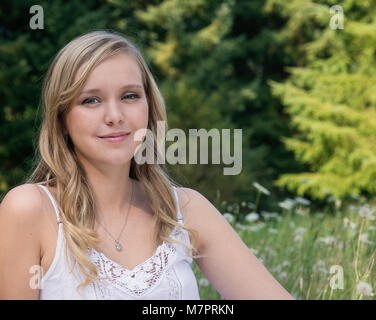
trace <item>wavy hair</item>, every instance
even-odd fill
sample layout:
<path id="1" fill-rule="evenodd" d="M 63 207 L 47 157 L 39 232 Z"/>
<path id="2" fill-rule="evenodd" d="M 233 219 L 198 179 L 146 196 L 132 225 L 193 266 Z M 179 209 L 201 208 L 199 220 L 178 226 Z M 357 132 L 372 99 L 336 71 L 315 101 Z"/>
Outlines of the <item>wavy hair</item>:
<path id="1" fill-rule="evenodd" d="M 79 162 L 74 150 L 72 141 L 67 134 L 64 120 L 71 107 L 73 99 L 84 85 L 91 71 L 101 62 L 105 59 L 120 52 L 124 52 L 135 58 L 140 69 L 149 107 L 148 129 L 153 133 L 154 141 L 154 154 L 157 155 L 157 121 L 164 121 L 167 131 L 167 119 L 164 100 L 150 71 L 139 49 L 126 37 L 118 32 L 103 30 L 98 30 L 76 37 L 62 48 L 54 58 L 45 76 L 43 83 L 41 101 L 43 110 L 42 121 L 39 131 L 38 146 L 31 175 L 27 179 L 26 183 L 42 183 L 56 188 L 56 200 L 66 240 L 65 258 L 68 262 L 67 253 L 68 247 L 74 259 L 72 270 L 76 262 L 84 276 L 84 281 L 79 284 L 76 289 L 86 286 L 99 279 L 96 267 L 89 259 L 88 252 L 92 252 L 93 245 L 100 242 L 97 233 L 94 229 L 97 216 L 93 190 L 88 181 L 85 172 Z M 192 245 L 170 238 L 170 234 L 176 226 L 181 226 L 196 238 L 197 231 L 177 223 L 177 206 L 172 188 L 179 185 L 168 175 L 164 164 L 138 164 L 132 157 L 129 176 L 142 183 L 151 206 L 158 231 L 154 240 L 157 246 L 161 241 L 185 245 L 189 257 L 196 258 L 201 255 L 192 255 L 192 251 L 198 252 Z M 86 64 L 79 79 L 74 83 L 75 76 L 80 67 Z M 161 133 L 165 136 L 166 132 Z"/>

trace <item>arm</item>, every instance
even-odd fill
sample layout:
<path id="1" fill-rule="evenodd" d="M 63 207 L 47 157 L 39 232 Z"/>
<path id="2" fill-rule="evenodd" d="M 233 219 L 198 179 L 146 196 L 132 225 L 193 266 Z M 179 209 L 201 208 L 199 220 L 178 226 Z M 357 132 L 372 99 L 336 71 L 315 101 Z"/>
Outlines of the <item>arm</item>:
<path id="1" fill-rule="evenodd" d="M 26 184 L 14 188 L 6 194 L 0 206 L 0 299 L 15 299 L 19 300 L 24 299 L 39 299 L 39 288 L 33 289 L 31 283 L 33 277 L 37 274 L 35 270 L 31 272 L 30 267 L 40 265 L 40 221 L 42 214 L 41 197 L 39 192 L 36 187 L 30 184 Z"/>
<path id="2" fill-rule="evenodd" d="M 288 299 L 295 300 L 274 278 L 264 266 L 251 252 L 227 221 L 215 207 L 203 196 L 198 192 L 192 189 L 186 188 L 178 188 L 179 196 L 187 205 L 181 209 L 182 214 L 188 226 L 197 230 L 199 234 L 199 240 L 195 244 L 200 253 L 209 256 L 204 258 L 198 258 L 196 262 L 200 269 L 205 275 L 210 282 L 225 299 L 264 300 L 281 300 Z"/>

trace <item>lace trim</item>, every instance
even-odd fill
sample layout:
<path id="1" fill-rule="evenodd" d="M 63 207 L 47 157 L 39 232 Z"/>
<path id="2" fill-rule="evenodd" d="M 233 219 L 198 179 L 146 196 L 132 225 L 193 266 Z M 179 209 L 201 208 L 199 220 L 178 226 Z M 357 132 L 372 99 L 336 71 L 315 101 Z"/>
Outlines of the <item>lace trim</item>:
<path id="1" fill-rule="evenodd" d="M 124 267 L 112 260 L 108 258 L 102 253 L 97 251 L 93 248 L 91 256 L 92 262 L 96 265 L 99 278 L 103 281 L 125 292 L 129 295 L 135 297 L 140 297 L 147 294 L 155 288 L 162 280 L 165 275 L 169 288 L 169 299 L 181 299 L 181 286 L 173 269 L 168 267 L 173 258 L 176 254 L 177 250 L 174 244 L 163 242 L 156 250 L 154 254 L 148 259 L 130 270 Z M 110 299 L 110 293 L 105 284 L 95 283 L 95 292 L 98 299 Z M 176 226 L 171 236 L 179 232 Z"/>

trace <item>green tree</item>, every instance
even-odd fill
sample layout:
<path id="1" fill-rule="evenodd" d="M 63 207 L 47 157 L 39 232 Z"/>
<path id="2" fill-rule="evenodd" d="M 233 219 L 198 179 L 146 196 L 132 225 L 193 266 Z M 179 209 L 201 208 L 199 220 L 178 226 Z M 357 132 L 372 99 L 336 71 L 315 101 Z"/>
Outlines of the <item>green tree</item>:
<path id="1" fill-rule="evenodd" d="M 289 1 L 269 0 L 267 7 L 269 13 L 278 11 L 287 21 L 278 34 L 287 41 L 286 50 L 295 50 L 299 66 L 286 68 L 290 75 L 286 82 L 271 82 L 273 93 L 282 100 L 290 117 L 294 133 L 291 137 L 285 137 L 284 141 L 288 149 L 293 151 L 297 159 L 306 166 L 306 171 L 281 175 L 276 184 L 300 195 L 308 195 L 317 199 L 323 199 L 330 195 L 341 199 L 353 194 L 375 192 L 376 163 L 375 134 L 376 123 L 375 110 L 376 103 L 375 86 L 375 58 L 376 40 L 375 33 L 376 1 L 368 1 L 356 2 L 351 0 L 339 1 Z M 340 4 L 344 12 L 344 29 L 332 29 L 329 24 L 334 15 L 330 13 L 330 5 Z"/>

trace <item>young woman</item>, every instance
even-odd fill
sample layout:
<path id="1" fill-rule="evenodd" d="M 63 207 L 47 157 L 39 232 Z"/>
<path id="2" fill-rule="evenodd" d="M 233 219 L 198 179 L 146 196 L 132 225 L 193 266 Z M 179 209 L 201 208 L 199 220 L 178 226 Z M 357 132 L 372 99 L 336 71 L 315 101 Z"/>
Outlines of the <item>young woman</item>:
<path id="1" fill-rule="evenodd" d="M 256 258 L 224 218 L 206 198 L 193 189 L 179 187 L 168 177 L 162 164 L 148 163 L 139 164 L 135 159 L 136 152 L 149 140 L 137 139 L 139 132 L 150 130 L 157 147 L 157 121 L 167 121 L 163 98 L 141 54 L 134 44 L 120 34 L 107 31 L 96 31 L 77 37 L 60 50 L 50 66 L 43 83 L 42 98 L 44 115 L 39 138 L 39 157 L 35 170 L 25 184 L 15 187 L 7 193 L 0 206 L 0 299 L 200 299 L 196 280 L 191 267 L 193 259 L 212 284 L 225 299 L 293 299 Z"/>

